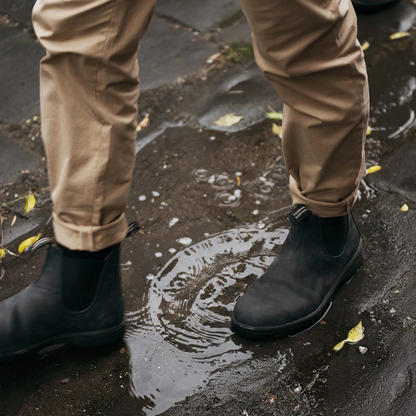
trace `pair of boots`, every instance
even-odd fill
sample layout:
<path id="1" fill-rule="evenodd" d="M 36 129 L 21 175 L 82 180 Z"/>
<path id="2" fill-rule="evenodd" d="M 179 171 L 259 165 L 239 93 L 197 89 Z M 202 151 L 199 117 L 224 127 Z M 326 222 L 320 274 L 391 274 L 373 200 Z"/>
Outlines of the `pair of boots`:
<path id="1" fill-rule="evenodd" d="M 96 346 L 114 342 L 123 338 L 125 325 L 119 266 L 120 244 L 96 253 L 72 251 L 56 244 L 50 244 L 45 264 L 37 280 L 31 285 L 16 295 L 0 303 L 0 362 L 6 362 L 53 344 L 68 344 L 78 346 Z M 319 320 L 328 308 L 332 297 L 339 286 L 350 279 L 362 263 L 362 253 L 360 233 L 351 214 L 341 217 L 324 219 L 312 214 L 305 206 L 298 206 L 288 216 L 292 226 L 288 236 L 275 259 L 268 269 L 236 303 L 232 318 L 232 327 L 236 332 L 249 337 L 284 335 L 313 324 Z"/>

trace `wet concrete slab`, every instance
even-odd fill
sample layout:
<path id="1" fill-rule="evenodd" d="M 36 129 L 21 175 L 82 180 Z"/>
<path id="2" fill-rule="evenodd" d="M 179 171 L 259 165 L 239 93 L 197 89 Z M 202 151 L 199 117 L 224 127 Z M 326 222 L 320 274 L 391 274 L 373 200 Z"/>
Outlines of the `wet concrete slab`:
<path id="1" fill-rule="evenodd" d="M 180 0 L 173 2 L 169 0 L 159 0 L 156 9 L 157 13 L 173 19 L 188 27 L 192 28 L 202 33 L 213 30 L 223 23 L 233 19 L 233 17 L 242 13 L 240 4 L 238 0 L 209 0 L 202 2 L 195 0 Z"/>
<path id="2" fill-rule="evenodd" d="M 235 44 L 239 45 L 244 44 L 252 44 L 251 29 L 244 15 L 240 19 L 231 26 L 225 28 L 217 31 L 215 34 L 215 39 L 219 42 L 227 44 Z"/>
<path id="3" fill-rule="evenodd" d="M 393 192 L 403 197 L 403 204 L 406 199 L 416 204 L 416 142 L 413 141 L 406 145 L 393 155 L 387 162 L 383 164 L 382 170 L 374 174 L 370 179 L 370 183 L 376 187 L 388 191 Z"/>
<path id="4" fill-rule="evenodd" d="M 283 103 L 255 64 L 246 68 L 239 66 L 208 82 L 188 97 L 184 99 L 178 107 L 178 111 L 183 113 L 184 117 L 194 119 L 203 127 L 223 131 L 240 131 L 265 119 L 268 111 L 268 105 L 276 111 L 282 111 Z M 229 127 L 216 126 L 214 122 L 224 115 L 231 113 L 244 117 L 239 123 Z"/>
<path id="5" fill-rule="evenodd" d="M 18 123 L 40 112 L 39 101 L 39 61 L 44 55 L 44 51 L 40 44 L 33 41 L 27 34 L 23 33 L 17 28 L 9 27 L 0 23 L 0 53 L 2 61 L 0 68 L 0 80 L 2 94 L 2 98 L 0 102 L 0 120 L 5 120 L 9 122 Z"/>
<path id="6" fill-rule="evenodd" d="M 202 37 L 186 30 L 179 26 L 157 16 L 154 16 L 150 25 L 148 33 L 141 43 L 139 54 L 140 77 L 141 83 L 141 91 L 145 91 L 157 88 L 161 86 L 175 82 L 179 77 L 183 77 L 194 74 L 202 64 L 212 55 L 217 52 L 216 46 Z"/>
<path id="7" fill-rule="evenodd" d="M 32 26 L 32 21 L 31 16 L 33 7 L 37 0 L 2 0 L 0 4 L 0 13 L 5 13 L 14 20 L 26 26 Z"/>
<path id="8" fill-rule="evenodd" d="M 7 137 L 4 133 L 0 132 L 0 146 L 1 150 L 0 157 L 0 185 L 10 182 L 12 182 L 16 180 L 22 171 L 28 170 L 30 171 L 36 169 L 39 164 L 39 160 L 37 157 L 18 145 L 15 141 Z"/>

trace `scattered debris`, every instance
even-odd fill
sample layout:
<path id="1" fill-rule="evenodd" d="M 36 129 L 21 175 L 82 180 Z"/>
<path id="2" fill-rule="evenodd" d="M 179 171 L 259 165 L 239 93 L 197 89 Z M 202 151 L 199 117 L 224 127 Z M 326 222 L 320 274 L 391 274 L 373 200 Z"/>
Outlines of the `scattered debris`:
<path id="1" fill-rule="evenodd" d="M 389 39 L 392 40 L 400 39 L 405 37 L 409 37 L 410 35 L 410 33 L 408 32 L 397 32 L 389 36 Z"/>
<path id="2" fill-rule="evenodd" d="M 178 218 L 174 217 L 169 223 L 169 227 L 171 227 L 176 224 L 179 220 Z"/>
<path id="3" fill-rule="evenodd" d="M 120 350 L 120 354 L 124 354 L 126 351 L 126 349 L 125 348 L 121 348 Z"/>
<path id="4" fill-rule="evenodd" d="M 369 348 L 362 346 L 360 346 L 358 347 L 359 353 L 363 355 L 363 354 L 367 353 L 368 349 Z"/>
<path id="5" fill-rule="evenodd" d="M 282 133 L 282 126 L 279 126 L 273 123 L 272 126 L 272 130 L 274 134 L 280 137 L 281 137 Z"/>
<path id="6" fill-rule="evenodd" d="M 370 46 L 369 42 L 367 41 L 365 41 L 361 46 L 361 47 L 363 51 L 363 52 L 367 50 Z"/>
<path id="7" fill-rule="evenodd" d="M 377 165 L 372 165 L 374 166 L 371 166 L 365 170 L 365 175 L 371 174 L 376 172 L 380 170 L 381 170 L 381 166 Z"/>
<path id="8" fill-rule="evenodd" d="M 11 223 L 11 227 L 13 227 L 14 223 L 15 224 L 17 217 L 15 214 Z"/>
<path id="9" fill-rule="evenodd" d="M 241 178 L 242 177 L 238 176 L 236 178 L 236 185 L 238 188 L 241 184 Z"/>
<path id="10" fill-rule="evenodd" d="M 223 116 L 216 121 L 215 120 L 214 124 L 219 126 L 228 127 L 236 124 L 240 122 L 244 117 L 242 116 L 236 116 L 235 113 L 230 113 Z"/>
<path id="11" fill-rule="evenodd" d="M 23 212 L 26 214 L 30 212 L 34 207 L 36 203 L 36 201 L 34 196 L 32 193 L 28 193 L 30 194 L 26 197 L 25 211 Z"/>
<path id="12" fill-rule="evenodd" d="M 403 212 L 407 212 L 409 210 L 409 206 L 407 204 L 403 204 L 401 208 L 402 213 Z"/>
<path id="13" fill-rule="evenodd" d="M 42 234 L 40 233 L 36 236 L 34 236 L 29 238 L 25 240 L 20 244 L 18 248 L 18 252 L 21 254 L 29 247 L 36 242 L 40 238 Z"/>
<path id="14" fill-rule="evenodd" d="M 358 325 L 351 329 L 348 334 L 348 338 L 342 341 L 336 345 L 334 346 L 333 350 L 338 351 L 342 349 L 345 344 L 345 343 L 354 344 L 363 339 L 364 337 L 364 328 L 361 320 Z"/>
<path id="15" fill-rule="evenodd" d="M 148 198 L 144 195 L 140 195 L 138 199 L 140 200 L 138 201 L 142 201 L 141 202 L 146 200 Z"/>
<path id="16" fill-rule="evenodd" d="M 283 113 L 277 112 L 270 112 L 266 113 L 266 115 L 269 119 L 275 120 L 278 120 L 282 121 L 283 119 Z"/>
<path id="17" fill-rule="evenodd" d="M 268 402 L 271 404 L 275 402 L 278 398 L 276 395 L 273 395 L 269 397 Z"/>
<path id="18" fill-rule="evenodd" d="M 368 125 L 366 132 L 366 136 L 367 136 L 371 135 L 372 131 L 371 127 L 369 126 Z"/>
<path id="19" fill-rule="evenodd" d="M 146 114 L 146 115 L 142 120 L 137 126 L 136 131 L 137 132 L 141 131 L 142 129 L 147 127 L 149 123 L 149 114 Z"/>
<path id="20" fill-rule="evenodd" d="M 179 239 L 178 238 L 177 242 L 184 245 L 188 245 L 188 244 L 192 243 L 192 239 L 187 237 L 184 237 Z"/>

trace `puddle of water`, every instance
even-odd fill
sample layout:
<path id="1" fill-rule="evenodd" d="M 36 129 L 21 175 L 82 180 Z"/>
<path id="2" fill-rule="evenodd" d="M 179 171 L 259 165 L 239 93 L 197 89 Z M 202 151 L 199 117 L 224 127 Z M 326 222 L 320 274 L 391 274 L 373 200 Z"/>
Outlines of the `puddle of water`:
<path id="1" fill-rule="evenodd" d="M 129 330 L 127 339 L 132 359 L 132 392 L 140 399 L 148 415 L 159 414 L 205 385 L 217 370 L 237 361 L 253 357 L 255 349 L 240 344 L 241 340 L 233 335 L 230 329 L 230 316 L 236 299 L 270 264 L 287 235 L 285 215 L 288 208 L 273 213 L 261 223 L 247 225 L 209 236 L 200 242 L 190 245 L 177 252 L 164 266 L 148 279 L 145 297 L 147 301 L 142 309 L 128 314 Z M 274 357 L 281 355 L 274 345 L 272 353 Z M 286 356 L 282 354 L 282 363 L 286 363 Z M 265 349 L 264 343 L 259 349 Z"/>

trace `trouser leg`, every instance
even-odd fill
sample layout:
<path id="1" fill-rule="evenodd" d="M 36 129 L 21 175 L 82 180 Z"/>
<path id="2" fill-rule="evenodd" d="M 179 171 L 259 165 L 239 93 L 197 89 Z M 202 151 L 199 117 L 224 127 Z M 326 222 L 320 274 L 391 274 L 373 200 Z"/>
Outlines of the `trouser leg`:
<path id="1" fill-rule="evenodd" d="M 283 149 L 286 165 L 290 174 L 290 187 L 294 204 L 302 204 L 321 217 L 333 217 L 345 215 L 354 204 L 364 165 L 364 145 L 369 109 L 368 86 L 363 53 L 357 40 L 356 15 L 349 0 L 240 0 L 252 30 L 256 60 L 260 68 L 284 101 L 283 134 Z"/>
<path id="2" fill-rule="evenodd" d="M 126 236 L 127 224 L 124 213 L 134 165 L 136 136 L 137 102 L 139 93 L 137 53 L 140 38 L 144 35 L 150 21 L 156 0 L 92 0 L 86 1 L 38 0 L 33 11 L 33 22 L 36 33 L 47 54 L 40 64 L 42 132 L 47 156 L 53 206 L 54 230 L 57 241 L 71 250 L 97 251 L 120 242 Z"/>

